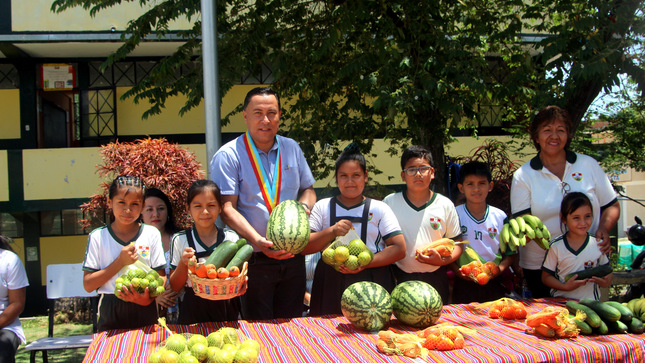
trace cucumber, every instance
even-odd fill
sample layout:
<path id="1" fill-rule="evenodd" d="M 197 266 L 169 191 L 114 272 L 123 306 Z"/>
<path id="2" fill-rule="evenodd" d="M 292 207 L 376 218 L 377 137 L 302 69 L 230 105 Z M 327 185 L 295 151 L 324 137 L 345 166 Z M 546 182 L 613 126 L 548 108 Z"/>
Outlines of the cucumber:
<path id="1" fill-rule="evenodd" d="M 565 281 L 567 281 L 577 274 L 576 280 L 582 280 L 590 278 L 594 276 L 599 277 L 603 277 L 611 273 L 613 270 L 610 264 L 601 265 L 588 269 L 586 269 L 571 273 L 565 276 Z"/>
<path id="2" fill-rule="evenodd" d="M 242 246 L 247 245 L 247 240 L 243 238 L 239 238 L 236 242 L 235 241 L 238 251 Z"/>
<path id="3" fill-rule="evenodd" d="M 609 333 L 609 330 L 607 324 L 603 321 L 601 319 L 601 323 L 599 327 L 594 329 L 594 332 L 599 333 L 597 334 L 605 335 Z"/>
<path id="4" fill-rule="evenodd" d="M 626 306 L 618 302 L 614 301 L 608 301 L 604 303 L 615 308 L 619 311 L 621 315 L 620 319 L 623 323 L 628 324 L 630 323 L 633 317 L 633 312 Z"/>
<path id="5" fill-rule="evenodd" d="M 614 322 L 620 320 L 621 315 L 619 311 L 615 308 L 603 302 L 591 299 L 585 298 L 579 301 L 579 303 L 587 306 L 593 309 L 601 318 L 603 320 L 607 322 Z"/>
<path id="6" fill-rule="evenodd" d="M 210 256 L 207 259 L 204 264 L 213 264 L 218 268 L 226 266 L 236 253 L 237 249 L 235 242 L 229 241 L 224 241 L 218 246 L 217 246 Z"/>
<path id="7" fill-rule="evenodd" d="M 641 334 L 645 331 L 645 327 L 640 319 L 634 317 L 628 325 L 629 329 L 630 332 L 636 334 Z"/>
<path id="8" fill-rule="evenodd" d="M 577 310 L 581 310 L 585 313 L 587 317 L 585 320 L 586 323 L 593 328 L 598 328 L 601 324 L 601 319 L 599 315 L 595 311 L 589 307 L 585 305 L 580 304 L 577 302 L 572 300 L 568 300 L 566 304 L 567 309 L 573 314 L 575 315 Z"/>
<path id="9" fill-rule="evenodd" d="M 628 329 L 627 325 L 625 325 L 622 321 L 618 320 L 619 321 L 610 322 L 606 322 L 607 325 L 609 330 L 616 333 L 623 334 L 627 333 Z"/>
<path id="10" fill-rule="evenodd" d="M 245 244 L 238 249 L 234 256 L 226 266 L 227 271 L 233 266 L 237 266 L 241 270 L 244 263 L 250 259 L 252 255 L 253 251 L 253 247 L 249 244 Z"/>
<path id="11" fill-rule="evenodd" d="M 577 320 L 574 315 L 569 315 L 569 318 L 575 322 L 582 335 L 591 335 L 593 331 L 591 327 L 584 321 Z"/>

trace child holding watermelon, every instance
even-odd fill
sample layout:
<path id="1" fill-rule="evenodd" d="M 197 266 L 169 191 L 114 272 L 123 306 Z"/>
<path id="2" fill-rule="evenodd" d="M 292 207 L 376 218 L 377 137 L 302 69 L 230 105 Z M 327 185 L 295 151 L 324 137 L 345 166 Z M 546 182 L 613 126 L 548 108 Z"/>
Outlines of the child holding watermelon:
<path id="1" fill-rule="evenodd" d="M 341 297 L 345 289 L 354 282 L 369 281 L 377 283 L 390 292 L 396 284 L 391 269 L 391 265 L 405 256 L 405 242 L 398 221 L 392 211 L 385 203 L 365 197 L 363 191 L 368 178 L 365 159 L 356 143 L 351 143 L 341 154 L 337 160 L 335 176 L 340 192 L 338 196 L 320 200 L 314 205 L 310 217 L 311 232 L 309 243 L 302 252 L 303 255 L 315 253 L 324 249 L 338 236 L 345 236 L 353 227 L 365 244 L 374 254 L 373 260 L 366 265 L 351 269 L 344 265 L 339 266 L 339 272 L 326 263 L 318 263 L 314 275 L 310 305 L 310 315 L 341 314 Z"/>
<path id="2" fill-rule="evenodd" d="M 201 298 L 195 295 L 188 277 L 188 263 L 194 256 L 202 263 L 209 257 L 216 247 L 226 240 L 236 242 L 239 238 L 235 232 L 218 228 L 215 223 L 221 211 L 221 196 L 219 187 L 213 181 L 204 179 L 193 182 L 187 192 L 187 206 L 194 223 L 192 228 L 178 233 L 173 236 L 170 254 L 170 261 L 171 273 L 169 278 L 171 287 L 175 291 L 179 291 L 185 286 L 183 297 L 179 304 L 178 324 L 191 324 L 218 321 L 232 321 L 237 320 L 240 311 L 239 298 L 224 300 L 209 300 Z"/>
<path id="3" fill-rule="evenodd" d="M 430 185 L 434 177 L 433 159 L 430 152 L 427 148 L 420 146 L 409 146 L 403 153 L 401 159 L 401 178 L 406 184 L 406 190 L 389 195 L 383 200 L 395 213 L 401 225 L 406 245 L 406 257 L 396 262 L 394 270 L 398 283 L 411 280 L 418 280 L 426 282 L 433 286 L 439 293 L 444 304 L 448 304 L 449 294 L 449 282 L 447 266 L 458 259 L 462 251 L 460 244 L 456 245 L 449 257 L 442 257 L 435 250 L 427 256 L 416 252 L 434 241 L 444 238 L 449 238 L 455 241 L 461 241 L 461 230 L 458 216 L 453 203 L 448 198 L 431 190 Z"/>
<path id="4" fill-rule="evenodd" d="M 502 275 L 515 260 L 516 254 L 509 251 L 509 255 L 502 256 L 499 250 L 499 236 L 507 216 L 502 210 L 487 204 L 486 199 L 493 186 L 490 168 L 484 162 L 470 162 L 463 165 L 460 170 L 460 176 L 458 184 L 459 191 L 465 195 L 466 203 L 456 207 L 459 218 L 464 239 L 470 241 L 469 246 L 486 261 L 493 261 L 500 258 L 496 263 L 497 267 L 491 269 L 492 278 L 488 283 L 482 284 L 477 283 L 461 273 L 459 269 L 453 268 L 458 278 L 454 282 L 452 303 L 463 304 L 474 302 L 482 302 L 496 300 L 505 296 L 506 290 L 502 284 Z"/>
<path id="5" fill-rule="evenodd" d="M 108 191 L 108 203 L 114 220 L 108 225 L 95 229 L 89 234 L 85 260 L 83 264 L 84 275 L 83 284 L 86 291 L 98 290 L 101 295 L 99 304 L 98 331 L 117 329 L 135 329 L 157 323 L 157 311 L 147 287 L 142 294 L 133 289 L 125 287 L 120 299 L 114 295 L 116 277 L 122 268 L 139 261 L 157 271 L 161 277 L 165 277 L 165 260 L 160 233 L 155 227 L 138 222 L 143 207 L 144 185 L 139 177 L 126 175 L 117 177 L 111 184 Z"/>

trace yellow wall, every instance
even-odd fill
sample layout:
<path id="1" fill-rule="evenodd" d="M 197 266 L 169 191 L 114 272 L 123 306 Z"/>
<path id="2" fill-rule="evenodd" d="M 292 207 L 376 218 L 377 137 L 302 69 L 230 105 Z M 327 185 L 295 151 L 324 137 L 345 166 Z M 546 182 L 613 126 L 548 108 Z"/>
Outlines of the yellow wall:
<path id="1" fill-rule="evenodd" d="M 0 150 L 0 201 L 4 202 L 9 201 L 9 194 L 8 175 L 8 171 L 7 150 Z"/>
<path id="2" fill-rule="evenodd" d="M 96 172 L 96 166 L 101 160 L 100 155 L 97 148 L 67 148 L 65 149 L 39 149 L 23 150 L 24 186 L 24 194 L 25 200 L 46 200 L 62 198 L 83 198 L 88 197 L 96 192 L 101 181 Z"/>
<path id="3" fill-rule="evenodd" d="M 0 110 L 2 110 L 2 117 L 0 120 L 0 139 L 20 139 L 21 135 L 20 125 L 19 90 L 17 89 L 0 89 Z"/>
<path id="4" fill-rule="evenodd" d="M 13 250 L 19 257 L 24 267 L 25 263 L 25 258 L 24 243 L 24 239 L 20 238 L 12 238 L 13 244 L 12 242 L 11 246 Z"/>
<path id="5" fill-rule="evenodd" d="M 105 31 L 109 30 L 114 26 L 119 32 L 125 29 L 128 21 L 134 19 L 152 6 L 147 6 L 143 8 L 139 6 L 139 1 L 124 2 L 111 8 L 101 10 L 94 18 L 90 17 L 89 12 L 81 7 L 76 7 L 57 14 L 50 11 L 53 0 L 11 0 L 12 18 L 12 31 L 19 31 Z M 172 30 L 192 28 L 193 22 L 186 20 L 175 22 L 170 28 Z"/>
<path id="6" fill-rule="evenodd" d="M 47 265 L 52 264 L 80 263 L 84 260 L 87 243 L 87 235 L 80 235 L 77 236 L 40 237 L 40 252 L 41 274 L 43 285 L 46 285 L 46 275 Z"/>
<path id="7" fill-rule="evenodd" d="M 150 107 L 145 101 L 135 105 L 131 97 L 124 101 L 120 98 L 129 88 L 119 87 L 117 91 L 117 109 L 118 131 L 120 135 L 143 135 L 166 134 L 192 134 L 205 132 L 204 115 L 204 104 L 202 103 L 182 116 L 179 115 L 179 111 L 185 102 L 185 96 L 177 96 L 169 98 L 166 102 L 166 106 L 161 115 L 156 115 L 144 120 L 141 116 Z M 222 118 L 238 105 L 242 103 L 246 92 L 256 86 L 234 86 L 223 99 L 221 113 Z M 246 129 L 242 115 L 240 112 L 233 117 L 230 124 L 222 128 L 222 132 L 244 132 Z"/>

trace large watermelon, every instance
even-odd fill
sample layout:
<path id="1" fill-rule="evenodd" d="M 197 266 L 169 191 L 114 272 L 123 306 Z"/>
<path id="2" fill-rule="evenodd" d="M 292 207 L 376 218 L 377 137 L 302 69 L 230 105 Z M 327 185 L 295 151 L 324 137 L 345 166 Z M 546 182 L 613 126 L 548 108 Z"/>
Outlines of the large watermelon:
<path id="1" fill-rule="evenodd" d="M 345 289 L 341 298 L 341 308 L 343 316 L 355 326 L 362 330 L 371 331 L 381 330 L 390 321 L 392 313 L 392 303 L 390 295 L 383 287 L 376 283 L 367 281 L 363 281 L 354 283 Z"/>
<path id="2" fill-rule="evenodd" d="M 393 313 L 398 320 L 407 325 L 418 328 L 425 328 L 435 323 L 439 318 L 441 314 L 443 306 L 442 300 L 436 289 L 426 282 L 413 280 L 404 282 L 397 285 L 392 292 L 391 296 L 392 300 Z"/>
<path id="3" fill-rule="evenodd" d="M 293 254 L 298 254 L 304 249 L 309 240 L 310 232 L 309 217 L 301 204 L 294 200 L 285 200 L 277 205 L 273 210 L 268 220 L 266 238 L 273 243 L 272 249 L 277 250 L 284 250 Z"/>

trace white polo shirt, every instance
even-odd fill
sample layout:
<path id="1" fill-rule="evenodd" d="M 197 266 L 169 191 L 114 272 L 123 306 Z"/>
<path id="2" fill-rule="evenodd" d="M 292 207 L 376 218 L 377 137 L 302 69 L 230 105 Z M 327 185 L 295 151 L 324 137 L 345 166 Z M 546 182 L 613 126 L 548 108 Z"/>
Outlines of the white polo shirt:
<path id="1" fill-rule="evenodd" d="M 578 251 L 571 248 L 565 236 L 560 236 L 553 241 L 543 263 L 542 270 L 554 276 L 564 284 L 566 275 L 608 263 L 609 261 L 608 257 L 599 250 L 595 237 L 588 235 L 586 240 Z M 551 289 L 551 295 L 557 297 L 565 297 L 571 299 L 575 299 L 588 298 L 598 300 L 600 299 L 600 291 L 598 285 L 590 282 L 576 289 L 570 291 L 566 291 Z"/>
<path id="2" fill-rule="evenodd" d="M 432 242 L 445 237 L 455 239 L 461 237 L 459 218 L 454 205 L 447 197 L 435 192 L 429 202 L 419 208 L 413 205 L 407 198 L 404 192 L 398 192 L 387 196 L 383 201 L 392 209 L 400 224 L 406 243 L 406 257 L 396 262 L 397 266 L 406 273 L 425 272 L 433 272 L 441 267 L 419 262 L 415 258 L 416 250 L 423 247 Z"/>
<path id="3" fill-rule="evenodd" d="M 591 201 L 594 221 L 589 231 L 594 236 L 598 228 L 601 211 L 617 201 L 616 194 L 607 176 L 594 158 L 566 150 L 566 164 L 563 181 L 542 165 L 538 155 L 525 164 L 514 173 L 511 189 L 511 204 L 512 214 L 515 216 L 529 213 L 539 218 L 549 230 L 552 237 L 558 236 L 566 232 L 560 224 L 559 212 L 561 204 L 565 191 L 571 192 L 575 191 L 585 193 Z M 520 249 L 520 267 L 532 270 L 540 270 L 546 253 L 532 240 Z"/>
<path id="4" fill-rule="evenodd" d="M 6 309 L 9 304 L 8 294 L 9 290 L 17 290 L 28 286 L 29 285 L 25 269 L 18 256 L 14 253 L 8 250 L 0 249 L 0 315 Z M 12 322 L 11 322 L 2 329 L 6 329 L 16 334 L 23 344 L 26 342 L 19 318 L 17 318 Z"/>

